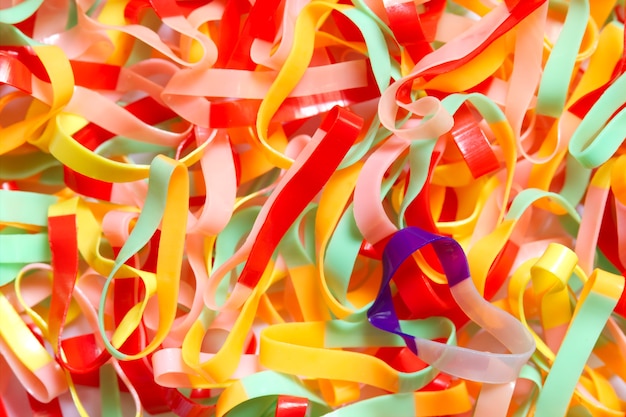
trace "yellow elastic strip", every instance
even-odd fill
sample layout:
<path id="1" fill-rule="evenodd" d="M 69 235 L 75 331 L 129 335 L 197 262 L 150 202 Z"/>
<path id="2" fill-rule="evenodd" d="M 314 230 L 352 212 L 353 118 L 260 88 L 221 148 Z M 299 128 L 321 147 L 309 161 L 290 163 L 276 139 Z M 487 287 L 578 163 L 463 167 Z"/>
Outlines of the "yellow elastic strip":
<path id="1" fill-rule="evenodd" d="M 250 330 L 257 312 L 261 297 L 271 283 L 276 279 L 279 272 L 275 270 L 273 262 L 269 262 L 267 267 L 258 284 L 243 306 L 240 313 L 223 345 L 213 357 L 204 363 L 198 362 L 200 344 L 201 340 L 185 339 L 183 343 L 183 357 L 188 365 L 195 369 L 209 381 L 220 383 L 227 382 L 237 368 L 246 337 Z M 195 336 L 200 335 L 195 332 Z"/>
<path id="2" fill-rule="evenodd" d="M 623 27 L 615 23 L 610 23 L 603 28 L 599 35 L 597 48 L 590 57 L 587 67 L 580 80 L 569 99 L 567 106 L 572 104 L 589 92 L 594 90 L 609 81 L 614 67 L 621 57 L 624 48 L 623 39 Z M 596 3 L 595 0 L 592 4 Z M 597 2 L 602 3 L 602 1 Z"/>
<path id="3" fill-rule="evenodd" d="M 20 361 L 29 371 L 34 372 L 53 362 L 53 359 L 28 328 L 22 319 L 10 303 L 4 294 L 0 290 L 0 317 L 2 317 L 2 324 L 0 327 L 0 336 L 14 353 Z"/>
<path id="4" fill-rule="evenodd" d="M 415 417 L 427 417 L 445 414 L 448 415 L 455 415 L 467 412 L 471 410 L 472 406 L 465 381 L 456 382 L 451 388 L 439 391 L 419 391 L 414 393 L 415 407 Z"/>
<path id="5" fill-rule="evenodd" d="M 482 52 L 469 62 L 452 71 L 437 76 L 420 88 L 437 90 L 445 92 L 460 92 L 465 91 L 477 85 L 498 70 L 501 66 L 508 54 L 507 45 L 508 39 L 512 35 L 508 32 L 503 36 L 499 37 Z"/>
<path id="6" fill-rule="evenodd" d="M 293 161 L 285 155 L 270 147 L 267 141 L 267 137 L 271 119 L 287 96 L 295 87 L 303 75 L 312 57 L 314 48 L 314 34 L 317 28 L 328 16 L 330 11 L 345 8 L 345 6 L 335 5 L 336 1 L 318 1 L 314 0 L 303 8 L 296 21 L 293 47 L 261 104 L 257 115 L 256 128 L 259 141 L 268 160 L 276 166 L 285 169 L 290 167 Z"/>

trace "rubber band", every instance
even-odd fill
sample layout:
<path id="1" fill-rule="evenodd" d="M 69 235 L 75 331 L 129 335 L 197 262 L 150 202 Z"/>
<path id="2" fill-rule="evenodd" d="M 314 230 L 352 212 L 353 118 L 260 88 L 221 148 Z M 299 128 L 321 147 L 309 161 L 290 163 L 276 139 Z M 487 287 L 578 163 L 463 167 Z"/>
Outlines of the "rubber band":
<path id="1" fill-rule="evenodd" d="M 615 417 L 626 414 L 625 327 L 626 158 L 624 144 L 624 6 L 622 1 L 426 1 L 222 0 L 28 1 L 3 3 L 0 14 L 0 315 L 0 415 L 151 415 L 269 417 L 402 415 L 411 416 L 472 415 L 489 417 L 551 415 Z"/>

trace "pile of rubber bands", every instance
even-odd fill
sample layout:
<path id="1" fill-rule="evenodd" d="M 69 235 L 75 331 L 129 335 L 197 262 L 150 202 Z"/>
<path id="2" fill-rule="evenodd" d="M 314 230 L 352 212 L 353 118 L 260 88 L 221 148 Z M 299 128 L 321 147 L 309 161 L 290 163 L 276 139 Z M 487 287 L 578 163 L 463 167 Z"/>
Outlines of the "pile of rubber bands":
<path id="1" fill-rule="evenodd" d="M 623 0 L 2 0 L 0 8 L 0 417 L 42 416 L 347 417 L 473 416 L 480 417 L 626 417 L 626 66 Z"/>

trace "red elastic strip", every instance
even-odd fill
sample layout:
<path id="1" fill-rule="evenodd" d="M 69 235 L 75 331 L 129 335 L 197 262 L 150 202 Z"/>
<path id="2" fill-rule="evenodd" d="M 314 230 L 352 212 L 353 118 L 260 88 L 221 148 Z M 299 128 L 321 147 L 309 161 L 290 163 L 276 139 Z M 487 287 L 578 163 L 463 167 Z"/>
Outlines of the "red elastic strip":
<path id="1" fill-rule="evenodd" d="M 496 258 L 488 273 L 485 285 L 484 296 L 487 300 L 491 300 L 496 294 L 502 286 L 508 277 L 520 247 L 512 241 L 508 240 L 503 249 Z"/>
<path id="2" fill-rule="evenodd" d="M 31 409 L 32 413 L 32 417 L 63 417 L 63 414 L 60 405 L 58 397 L 54 398 L 48 403 L 44 403 L 40 402 L 33 397 L 29 394 L 27 394 L 29 405 Z"/>
<path id="3" fill-rule="evenodd" d="M 279 194 L 274 203 L 270 208 L 266 220 L 260 229 L 238 282 L 250 288 L 254 288 L 258 282 L 280 240 L 305 207 L 317 194 L 328 180 L 358 136 L 364 121 L 356 114 L 336 106 L 325 118 L 320 128 L 326 133 L 316 148 Z"/>
<path id="4" fill-rule="evenodd" d="M 183 1 L 161 0 L 150 0 L 150 4 L 158 16 L 162 18 L 177 16 L 187 16 L 195 9 L 208 3 L 211 0 L 189 0 Z"/>
<path id="5" fill-rule="evenodd" d="M 64 180 L 65 184 L 72 190 L 82 195 L 103 200 L 110 201 L 112 188 L 112 183 L 106 182 L 89 177 L 72 170 L 66 166 L 63 166 Z"/>
<path id="6" fill-rule="evenodd" d="M 44 65 L 43 64 L 32 47 L 28 46 L 12 46 L 4 45 L 0 47 L 0 51 L 6 51 L 17 56 L 17 57 L 28 69 L 35 76 L 45 82 L 50 82 L 50 79 Z"/>
<path id="7" fill-rule="evenodd" d="M 48 224 L 48 230 L 51 253 L 51 263 L 53 270 L 53 283 L 49 314 L 49 335 L 51 342 L 57 343 L 57 360 L 63 367 L 76 374 L 85 374 L 96 371 L 100 367 L 111 357 L 107 351 L 100 351 L 92 333 L 63 341 L 61 337 L 69 307 L 71 303 L 78 270 L 79 255 L 78 257 L 76 215 L 71 215 L 53 216 L 49 217 Z M 62 359 L 61 352 L 65 353 L 66 360 Z"/>
<path id="8" fill-rule="evenodd" d="M 425 368 L 428 365 L 420 359 L 406 347 L 381 347 L 376 352 L 374 356 L 386 362 L 391 367 L 400 372 L 410 373 L 419 371 Z"/>
<path id="9" fill-rule="evenodd" d="M 36 12 L 30 16 L 25 20 L 21 22 L 15 24 L 14 26 L 18 29 L 25 35 L 30 38 L 33 38 L 34 30 L 35 25 L 37 17 L 38 12 Z"/>
<path id="10" fill-rule="evenodd" d="M 96 342 L 94 334 L 90 333 L 61 340 L 61 348 L 67 357 L 67 362 L 59 361 L 63 366 L 71 372 L 77 383 L 84 385 L 95 386 L 99 386 L 99 368 L 105 364 L 111 357 L 107 350 L 101 351 Z"/>
<path id="11" fill-rule="evenodd" d="M 386 7 L 386 11 L 390 22 L 390 27 L 399 43 L 404 46 L 414 62 L 418 62 L 422 58 L 433 50 L 427 39 L 419 16 L 413 1 L 396 3 Z"/>
<path id="12" fill-rule="evenodd" d="M 224 9 L 219 29 L 218 56 L 216 67 L 227 67 L 233 53 L 236 49 L 240 31 L 242 15 L 249 11 L 250 5 L 242 0 L 228 0 Z"/>
<path id="13" fill-rule="evenodd" d="M 115 90 L 117 86 L 121 68 L 118 66 L 93 62 L 75 61 L 70 61 L 74 77 L 74 84 L 92 89 Z M 99 74 L 95 78 L 94 74 Z"/>
<path id="14" fill-rule="evenodd" d="M 148 0 L 130 0 L 126 5 L 124 9 L 124 16 L 127 21 L 131 24 L 140 24 L 142 18 L 144 13 L 152 8 Z"/>
<path id="15" fill-rule="evenodd" d="M 2 396 L 0 396 L 0 417 L 8 417 L 8 416 L 4 403 Z"/>
<path id="16" fill-rule="evenodd" d="M 489 35 L 485 41 L 476 48 L 469 51 L 466 55 L 459 59 L 445 62 L 427 69 L 419 73 L 413 74 L 412 79 L 419 77 L 429 80 L 440 74 L 450 72 L 469 62 L 485 50 L 491 44 L 497 39 L 509 31 L 530 14 L 542 5 L 547 0 L 529 0 L 518 2 L 510 11 L 509 16 Z M 398 90 L 396 94 L 396 98 L 404 102 L 411 102 L 411 96 L 412 82 L 405 82 Z"/>
<path id="17" fill-rule="evenodd" d="M 615 207 L 615 198 L 612 191 L 610 189 L 608 198 L 609 204 L 606 204 L 602 219 L 598 241 L 598 246 L 607 259 L 616 267 L 623 276 L 626 276 L 626 265 L 622 265 L 619 256 L 619 246 L 615 243 L 619 242 L 617 234 L 617 228 L 615 220 L 616 216 Z M 626 318 L 626 291 L 623 291 L 614 311 L 622 317 Z"/>
<path id="18" fill-rule="evenodd" d="M 625 23 L 626 17 L 626 4 L 619 6 L 615 6 L 614 10 L 617 20 L 623 24 Z"/>
<path id="19" fill-rule="evenodd" d="M 180 416 L 199 417 L 208 417 L 213 415 L 215 407 L 195 403 L 181 393 L 177 389 L 164 387 L 156 383 L 152 369 L 146 364 L 152 360 L 150 355 L 146 359 L 142 359 L 119 362 L 122 369 L 135 389 L 145 410 L 150 414 L 158 414 L 171 411 Z M 129 310 L 143 297 L 144 287 L 142 281 L 137 278 L 126 278 L 115 281 L 113 293 L 114 321 L 117 326 Z M 134 353 L 140 351 L 143 347 L 142 340 L 146 338 L 141 336 L 145 331 L 145 327 L 141 324 L 120 347 L 121 351 Z M 146 261 L 141 267 L 145 271 L 154 272 L 156 268 L 156 262 L 158 254 L 158 242 L 161 234 L 158 230 L 151 239 L 148 248 L 149 252 Z M 127 261 L 130 266 L 137 267 L 133 256 Z M 121 248 L 112 248 L 116 257 Z"/>
<path id="20" fill-rule="evenodd" d="M 486 174 L 496 171 L 500 166 L 499 162 L 492 149 L 487 138 L 482 130 L 478 125 L 476 118 L 467 104 L 463 104 L 454 115 L 454 125 L 449 133 L 452 137 L 455 144 L 464 158 L 473 177 L 478 178 Z"/>
<path id="21" fill-rule="evenodd" d="M 53 277 L 49 316 L 49 339 L 55 344 L 60 357 L 61 344 L 60 340 L 70 306 L 78 272 L 78 265 L 79 259 L 78 252 L 76 218 L 75 214 L 48 217 L 48 232 L 51 255 L 51 264 L 53 271 Z"/>
<path id="22" fill-rule="evenodd" d="M 430 185 L 432 176 L 435 168 L 442 156 L 441 152 L 435 150 L 431 158 L 428 175 L 422 189 L 418 195 L 408 206 L 405 215 L 407 226 L 415 226 L 433 233 L 439 233 L 433 217 L 430 205 Z"/>
<path id="23" fill-rule="evenodd" d="M 0 84 L 7 84 L 20 90 L 28 94 L 32 94 L 32 89 L 31 72 L 24 63 L 19 60 L 15 54 L 9 51 L 0 51 Z"/>
<path id="24" fill-rule="evenodd" d="M 17 190 L 19 189 L 18 184 L 14 181 L 5 181 L 0 184 L 0 188 L 4 190 Z"/>
<path id="25" fill-rule="evenodd" d="M 398 312 L 399 318 L 408 320 L 417 319 L 424 319 L 433 316 L 441 316 L 446 317 L 453 321 L 458 327 L 465 323 L 468 319 L 453 298 L 448 285 L 435 283 L 426 276 L 414 262 L 405 262 L 398 270 L 393 279 L 397 289 L 397 293 L 394 297 L 394 306 L 399 307 Z"/>
<path id="26" fill-rule="evenodd" d="M 306 398 L 283 395 L 278 396 L 275 417 L 305 417 L 307 413 L 308 405 L 308 401 Z"/>
<path id="27" fill-rule="evenodd" d="M 454 189 L 450 187 L 446 187 L 445 192 L 443 207 L 439 217 L 439 222 L 450 222 L 456 220 L 458 208 L 458 199 L 456 193 Z"/>
<path id="28" fill-rule="evenodd" d="M 269 42 L 273 41 L 276 34 L 276 24 L 274 19 L 274 15 L 280 4 L 281 0 L 257 0 L 251 8 L 235 47 L 228 61 L 227 68 L 253 70 L 256 65 L 252 60 L 250 56 L 250 50 L 254 39 L 258 38 Z"/>

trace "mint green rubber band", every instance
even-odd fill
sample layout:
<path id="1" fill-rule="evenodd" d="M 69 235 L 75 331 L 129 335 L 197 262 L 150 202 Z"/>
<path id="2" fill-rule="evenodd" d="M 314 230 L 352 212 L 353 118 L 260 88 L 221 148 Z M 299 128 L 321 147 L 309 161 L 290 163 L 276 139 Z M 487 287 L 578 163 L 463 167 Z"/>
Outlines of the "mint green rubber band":
<path id="1" fill-rule="evenodd" d="M 337 170 L 343 169 L 358 162 L 375 146 L 391 134 L 388 130 L 380 126 L 380 121 L 377 114 L 374 116 L 366 134 L 362 140 L 351 147 L 342 161 Z"/>
<path id="2" fill-rule="evenodd" d="M 106 364 L 99 369 L 100 391 L 101 399 L 102 417 L 122 417 L 123 415 L 121 407 L 120 393 L 116 371 L 111 364 Z"/>
<path id="3" fill-rule="evenodd" d="M 324 274 L 330 291 L 337 300 L 344 305 L 349 303 L 346 298 L 349 282 L 361 245 L 363 238 L 355 222 L 352 203 L 350 204 L 339 221 L 331 238 L 327 247 L 325 259 L 323 259 Z"/>
<path id="4" fill-rule="evenodd" d="M 282 256 L 285 262 L 289 268 L 295 268 L 300 266 L 313 264 L 313 258 L 309 256 L 300 238 L 300 232 L 303 221 L 305 223 L 305 231 L 307 223 L 305 219 L 307 214 L 314 210 L 315 206 L 310 203 L 303 211 L 289 229 L 279 244 L 278 249 Z M 308 222 L 309 227 L 313 225 Z"/>
<path id="5" fill-rule="evenodd" d="M 405 228 L 405 222 L 404 216 L 409 206 L 422 190 L 428 177 L 428 173 L 433 151 L 436 145 L 437 139 L 425 140 L 414 141 L 410 144 L 409 153 L 409 164 L 410 174 L 407 188 L 401 204 L 398 218 L 399 224 L 399 228 Z"/>
<path id="6" fill-rule="evenodd" d="M 148 242 L 158 228 L 162 219 L 167 201 L 167 192 L 174 167 L 161 157 L 157 157 L 152 162 L 150 168 L 148 193 L 142 210 L 132 231 L 124 244 L 115 260 L 114 265 L 103 286 L 98 309 L 98 323 L 100 334 L 108 351 L 117 359 L 124 359 L 128 357 L 114 347 L 107 336 L 104 325 L 104 314 L 107 297 L 111 283 L 119 269 L 136 253 L 140 251 Z"/>
<path id="7" fill-rule="evenodd" d="M 534 403 L 538 394 L 541 390 L 543 381 L 540 372 L 535 368 L 529 365 L 524 365 L 520 372 L 520 378 L 525 379 L 530 381 L 534 384 L 533 388 L 532 388 L 534 392 L 528 396 L 526 400 L 520 405 L 512 416 L 513 417 L 525 417 L 529 415 L 530 408 Z"/>
<path id="8" fill-rule="evenodd" d="M 350 307 L 348 308 L 354 309 L 347 299 L 347 293 L 350 280 L 363 239 L 354 219 L 353 204 L 350 204 L 342 216 L 336 227 L 335 231 L 329 241 L 324 261 L 324 274 L 326 278 L 327 284 L 334 297 L 341 303 Z M 399 164 L 382 183 L 381 188 L 381 199 L 388 194 L 391 188 L 401 173 L 402 164 Z M 365 312 L 371 303 L 356 311 L 357 315 Z"/>
<path id="9" fill-rule="evenodd" d="M 15 280 L 21 269 L 28 265 L 28 263 L 0 263 L 0 287 L 12 282 Z"/>
<path id="10" fill-rule="evenodd" d="M 24 233 L 18 234 L 10 234 L 0 233 L 0 263 L 22 263 L 49 262 L 51 259 L 48 237 L 48 233 L 42 233 L 28 234 Z"/>
<path id="11" fill-rule="evenodd" d="M 26 0 L 12 7 L 5 9 L 0 10 L 0 23 L 9 24 L 15 24 L 23 21 L 27 19 L 35 13 L 43 3 L 43 0 Z"/>
<path id="12" fill-rule="evenodd" d="M 570 325 L 545 382 L 536 404 L 535 417 L 543 417 L 566 416 L 569 403 L 584 367 L 605 325 L 617 303 L 617 299 L 609 298 L 592 290 L 587 296 Z"/>
<path id="13" fill-rule="evenodd" d="M 287 395 L 296 397 L 305 398 L 309 401 L 309 407 L 307 411 L 308 416 L 317 416 L 326 415 L 331 409 L 324 401 L 323 399 L 302 385 L 302 382 L 295 377 L 289 375 L 271 371 L 263 371 L 244 377 L 240 381 L 249 399 L 238 405 L 228 412 L 228 417 L 256 417 L 261 416 L 274 417 L 276 409 L 276 403 L 279 395 Z"/>
<path id="14" fill-rule="evenodd" d="M 592 170 L 581 165 L 578 160 L 574 158 L 571 154 L 568 154 L 566 158 L 565 179 L 562 189 L 559 193 L 572 207 L 576 207 L 582 200 L 587 190 L 591 176 Z"/>
<path id="15" fill-rule="evenodd" d="M 39 226 L 47 226 L 48 222 L 48 207 L 58 201 L 57 197 L 50 195 L 31 192 L 17 191 L 0 190 L 0 222 L 9 223 L 16 223 Z"/>
<path id="16" fill-rule="evenodd" d="M 626 109 L 623 109 L 608 122 L 609 117 L 622 106 L 626 103 L 626 74 L 622 74 L 604 93 L 592 107 L 575 131 L 569 142 L 569 151 L 585 168 L 596 168 L 611 158 L 626 139 Z"/>
<path id="17" fill-rule="evenodd" d="M 444 98 L 441 102 L 442 106 L 451 114 L 455 114 L 460 107 L 460 106 L 469 101 L 479 112 L 483 117 L 487 123 L 491 124 L 507 120 L 504 114 L 496 104 L 488 97 L 479 93 L 468 93 L 470 94 L 455 93 Z"/>
<path id="18" fill-rule="evenodd" d="M 40 43 L 35 41 L 27 36 L 16 27 L 11 24 L 2 22 L 1 11 L 0 12 L 0 45 L 22 46 L 25 45 L 30 46 L 43 45 Z M 40 2 L 38 3 L 43 3 L 43 0 L 36 0 Z M 19 5 L 28 3 L 28 1 L 24 2 Z"/>
<path id="19" fill-rule="evenodd" d="M 367 14 L 355 8 L 344 10 L 341 12 L 352 21 L 359 29 L 365 41 L 370 62 L 377 85 L 381 94 L 386 90 L 390 83 L 391 64 L 389 51 L 384 36 L 379 27 Z"/>
<path id="20" fill-rule="evenodd" d="M 589 0 L 571 0 L 565 21 L 557 41 L 552 50 L 544 69 L 538 91 L 536 109 L 537 114 L 555 117 L 560 117 L 565 106 L 570 80 L 578 53 L 585 31 L 590 12 Z"/>
<path id="21" fill-rule="evenodd" d="M 542 198 L 549 198 L 557 203 L 566 210 L 569 215 L 579 224 L 581 220 L 580 216 L 574 207 L 564 198 L 559 194 L 542 190 L 531 188 L 522 191 L 515 197 L 508 212 L 505 217 L 506 220 L 518 220 L 522 215 L 533 203 Z"/>
<path id="22" fill-rule="evenodd" d="M 356 416 L 363 417 L 396 416 L 401 417 L 416 415 L 414 394 L 408 393 L 402 393 L 400 394 L 393 394 L 383 395 L 363 400 L 338 409 L 324 416 L 325 417 L 354 417 Z"/>
<path id="23" fill-rule="evenodd" d="M 240 381 L 244 387 L 248 397 L 255 396 L 280 395 L 289 395 L 306 398 L 310 401 L 320 403 L 324 403 L 323 399 L 303 386 L 300 380 L 294 376 L 289 375 L 273 371 L 262 371 L 242 378 Z"/>
<path id="24" fill-rule="evenodd" d="M 212 269 L 215 270 L 229 259 L 234 254 L 246 235 L 251 229 L 261 209 L 259 206 L 253 206 L 238 211 L 233 215 L 227 225 L 217 237 L 215 244 L 213 267 Z M 218 305 L 225 303 L 228 296 L 230 283 L 228 279 L 223 279 L 219 284 L 215 295 Z M 236 271 L 240 272 L 243 268 L 243 264 L 236 267 Z"/>

